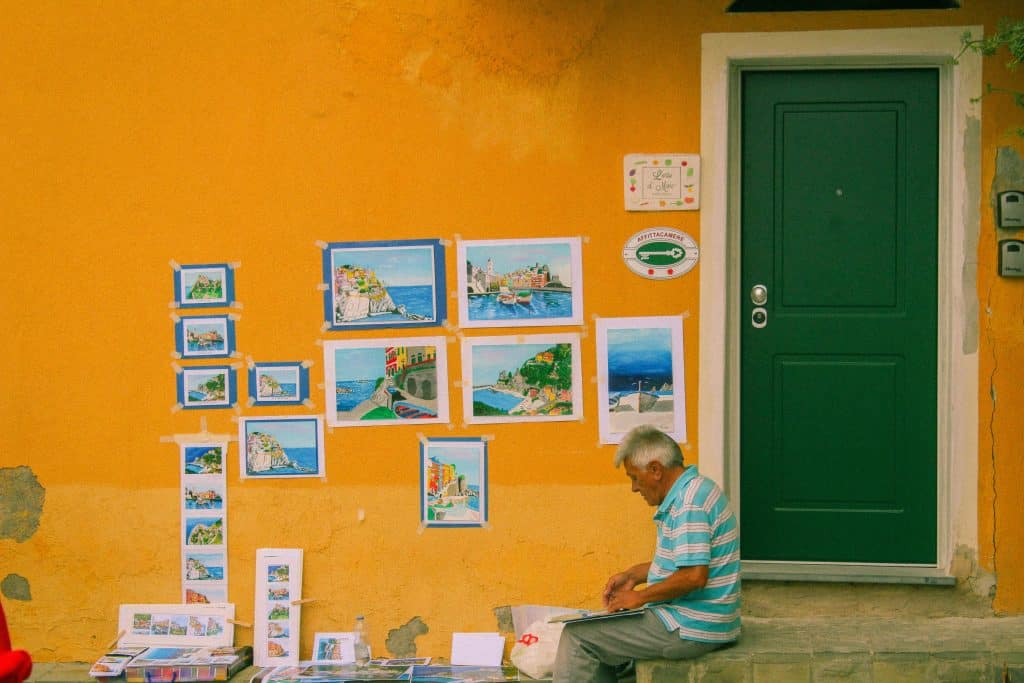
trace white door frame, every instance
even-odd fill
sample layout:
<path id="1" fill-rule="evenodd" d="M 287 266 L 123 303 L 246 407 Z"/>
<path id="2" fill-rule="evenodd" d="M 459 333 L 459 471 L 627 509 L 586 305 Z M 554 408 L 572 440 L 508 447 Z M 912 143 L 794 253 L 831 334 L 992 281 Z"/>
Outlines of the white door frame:
<path id="1" fill-rule="evenodd" d="M 742 516 L 739 474 L 739 313 L 742 294 L 739 283 L 739 74 L 744 69 L 938 66 L 940 76 L 938 298 L 937 502 L 937 565 L 887 565 L 839 563 L 743 562 L 743 577 L 763 579 L 949 583 L 954 550 L 962 546 L 977 552 L 978 378 L 978 308 L 976 290 L 976 251 L 980 220 L 980 104 L 970 100 L 982 93 L 981 56 L 972 51 L 958 57 L 963 32 L 982 36 L 981 26 L 771 33 L 723 33 L 702 35 L 701 76 L 701 251 L 700 280 L 698 456 L 701 472 L 721 483 Z"/>

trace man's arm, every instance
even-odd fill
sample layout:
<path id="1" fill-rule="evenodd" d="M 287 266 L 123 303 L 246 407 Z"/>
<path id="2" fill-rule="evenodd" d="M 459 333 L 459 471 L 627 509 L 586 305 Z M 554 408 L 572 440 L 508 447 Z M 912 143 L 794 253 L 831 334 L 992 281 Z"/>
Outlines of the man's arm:
<path id="1" fill-rule="evenodd" d="M 645 562 L 633 566 L 609 578 L 602 595 L 605 606 L 610 608 L 609 603 L 615 594 L 630 592 L 637 585 L 646 582 L 651 562 Z"/>
<path id="2" fill-rule="evenodd" d="M 647 603 L 667 601 L 704 587 L 708 577 L 708 565 L 703 565 L 682 567 L 678 569 L 664 580 L 637 590 L 628 589 L 615 591 L 610 594 L 606 591 L 606 606 L 609 611 L 614 611 L 638 608 Z M 622 574 L 631 572 L 635 567 Z"/>

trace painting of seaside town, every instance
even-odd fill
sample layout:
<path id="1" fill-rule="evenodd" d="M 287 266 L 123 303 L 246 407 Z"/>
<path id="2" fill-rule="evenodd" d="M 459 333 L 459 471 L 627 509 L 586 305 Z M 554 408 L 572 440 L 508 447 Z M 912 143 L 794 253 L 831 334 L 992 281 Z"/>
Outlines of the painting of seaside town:
<path id="1" fill-rule="evenodd" d="M 423 441 L 420 448 L 421 462 L 421 523 L 427 526 L 482 526 L 487 520 L 488 501 L 487 472 L 487 442 L 478 438 L 437 438 Z"/>
<path id="2" fill-rule="evenodd" d="M 223 358 L 232 356 L 235 352 L 235 328 L 234 321 L 228 314 L 219 316 L 185 316 L 177 319 L 175 326 L 176 353 L 182 358 Z"/>
<path id="3" fill-rule="evenodd" d="M 248 390 L 252 405 L 299 405 L 309 398 L 309 369 L 298 362 L 286 363 L 256 363 L 251 365 L 248 374 Z"/>
<path id="4" fill-rule="evenodd" d="M 407 241 L 341 242 L 327 244 L 323 254 L 324 297 L 325 317 L 330 330 L 396 327 L 438 326 L 446 314 L 444 249 L 439 240 L 405 240 Z"/>
<path id="5" fill-rule="evenodd" d="M 177 376 L 177 395 L 178 403 L 183 409 L 228 408 L 237 402 L 237 392 L 235 382 L 235 371 L 227 366 L 208 366 L 200 368 L 184 368 Z"/>
<path id="6" fill-rule="evenodd" d="M 224 552 L 214 552 L 210 553 L 202 552 L 187 551 L 184 556 L 184 573 L 186 581 L 224 581 L 226 576 L 226 558 Z"/>
<path id="7" fill-rule="evenodd" d="M 301 417 L 281 416 L 268 418 L 239 418 L 240 470 L 242 478 L 303 477 L 324 476 L 323 423 L 320 417 Z"/>
<path id="8" fill-rule="evenodd" d="M 209 264 L 205 265 L 185 265 L 178 268 L 174 277 L 175 304 L 180 307 L 212 307 L 225 306 L 234 303 L 234 276 L 233 267 L 227 264 Z"/>
<path id="9" fill-rule="evenodd" d="M 463 401 L 467 409 L 466 421 L 472 423 L 575 420 L 582 416 L 579 336 L 575 334 L 509 336 L 464 338 L 462 347 L 463 385 Z"/>
<path id="10" fill-rule="evenodd" d="M 325 359 L 325 398 L 327 423 L 332 426 L 366 426 L 434 423 L 449 422 L 446 342 L 444 337 L 421 337 L 417 338 L 328 341 L 323 344 Z"/>
<path id="11" fill-rule="evenodd" d="M 542 239 L 458 241 L 459 322 L 461 327 L 551 326 L 582 324 L 582 274 L 579 238 L 546 238 Z"/>
<path id="12" fill-rule="evenodd" d="M 645 424 L 655 426 L 681 442 L 686 440 L 684 395 L 682 319 L 678 316 L 599 318 L 597 324 L 599 430 L 601 443 L 620 443 L 624 435 L 635 426 Z"/>

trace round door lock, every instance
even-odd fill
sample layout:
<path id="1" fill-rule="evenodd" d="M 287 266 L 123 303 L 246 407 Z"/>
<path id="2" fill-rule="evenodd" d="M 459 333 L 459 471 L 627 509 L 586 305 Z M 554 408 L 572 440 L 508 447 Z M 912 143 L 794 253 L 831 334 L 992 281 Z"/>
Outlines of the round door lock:
<path id="1" fill-rule="evenodd" d="M 751 302 L 756 306 L 762 306 L 767 302 L 768 294 L 767 288 L 763 284 L 758 284 L 753 286 L 750 293 Z"/>
<path id="2" fill-rule="evenodd" d="M 763 308 L 754 308 L 752 312 L 751 319 L 752 326 L 759 329 L 765 327 L 767 322 L 767 311 Z"/>

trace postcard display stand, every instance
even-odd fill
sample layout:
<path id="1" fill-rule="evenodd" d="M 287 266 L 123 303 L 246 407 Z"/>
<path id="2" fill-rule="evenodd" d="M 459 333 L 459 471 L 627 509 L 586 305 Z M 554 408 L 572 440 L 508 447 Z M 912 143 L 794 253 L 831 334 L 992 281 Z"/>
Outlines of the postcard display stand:
<path id="1" fill-rule="evenodd" d="M 254 664 L 262 667 L 298 664 L 299 650 L 303 549 L 258 549 L 256 559 L 255 593 Z"/>
<path id="2" fill-rule="evenodd" d="M 186 603 L 219 603 L 227 601 L 227 534 L 225 457 L 228 446 L 226 442 L 184 443 L 180 446 L 181 455 L 182 573 L 182 601 Z"/>

